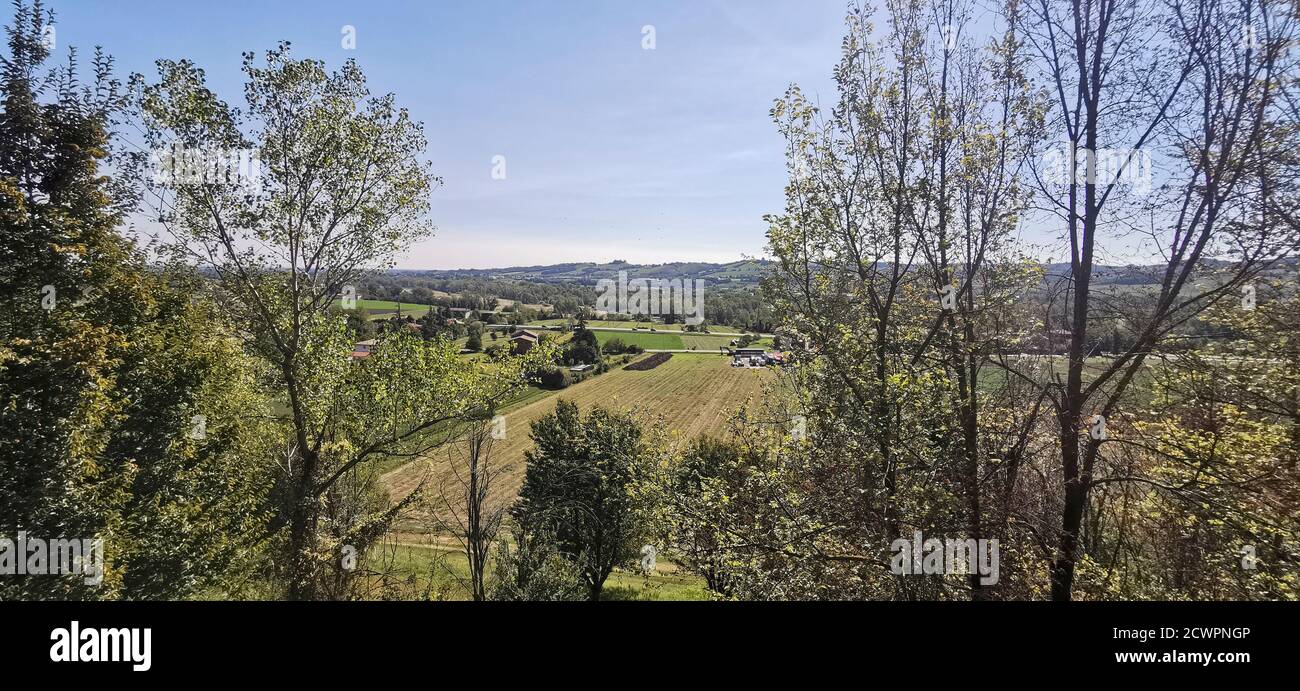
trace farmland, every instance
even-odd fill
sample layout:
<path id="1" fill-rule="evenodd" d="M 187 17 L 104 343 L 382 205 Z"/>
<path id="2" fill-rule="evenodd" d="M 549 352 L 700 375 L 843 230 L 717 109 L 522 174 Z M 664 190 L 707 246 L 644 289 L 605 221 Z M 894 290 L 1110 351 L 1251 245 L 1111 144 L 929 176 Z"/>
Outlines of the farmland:
<path id="1" fill-rule="evenodd" d="M 684 349 L 683 338 L 677 334 L 637 332 L 605 331 L 593 331 L 602 346 L 611 340 L 618 339 L 629 345 L 638 345 L 647 350 L 656 349 Z"/>
<path id="2" fill-rule="evenodd" d="M 668 350 L 693 349 L 715 351 L 719 348 L 728 346 L 734 337 L 703 334 L 650 332 L 605 331 L 592 328 L 598 340 L 602 344 L 616 338 L 630 345 L 638 345 L 647 350 Z"/>
<path id="3" fill-rule="evenodd" d="M 400 311 L 404 314 L 410 314 L 414 316 L 421 316 L 429 310 L 430 305 L 404 302 L 399 303 L 391 300 L 357 299 L 356 303 L 357 309 L 365 309 L 373 315 L 381 314 L 386 315 Z"/>
<path id="4" fill-rule="evenodd" d="M 685 437 L 724 433 L 729 419 L 737 407 L 759 394 L 762 384 L 774 377 L 773 371 L 762 369 L 732 368 L 728 358 L 701 355 L 679 355 L 649 371 L 614 370 L 531 402 L 506 413 L 506 438 L 495 442 L 492 451 L 493 462 L 511 467 L 499 476 L 492 499 L 498 503 L 512 500 L 522 483 L 525 451 L 532 448 L 528 424 L 552 411 L 558 399 L 574 401 L 584 410 L 598 405 L 616 409 L 643 410 L 647 421 L 654 415 L 662 419 L 662 427 L 674 435 Z M 404 496 L 424 479 L 437 494 L 437 487 L 451 478 L 448 455 L 458 453 L 457 449 L 439 451 L 431 458 L 414 461 L 384 475 L 383 482 L 394 497 Z"/>
<path id="5" fill-rule="evenodd" d="M 588 328 L 595 330 L 603 328 L 614 329 L 654 329 L 658 332 L 668 331 L 675 332 L 686 332 L 684 324 L 664 324 L 647 321 L 591 320 L 586 322 Z M 707 327 L 718 334 L 725 334 L 742 333 L 744 329 L 725 325 L 711 325 Z M 537 326 L 562 326 L 568 323 L 568 319 L 541 319 L 532 323 Z"/>

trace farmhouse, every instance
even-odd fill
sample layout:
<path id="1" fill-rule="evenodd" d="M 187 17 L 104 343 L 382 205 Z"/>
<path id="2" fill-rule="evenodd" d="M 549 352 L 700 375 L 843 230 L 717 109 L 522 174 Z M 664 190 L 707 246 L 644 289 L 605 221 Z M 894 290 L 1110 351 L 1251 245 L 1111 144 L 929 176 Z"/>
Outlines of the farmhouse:
<path id="1" fill-rule="evenodd" d="M 353 359 L 361 359 L 366 358 L 369 356 L 375 345 L 375 339 L 368 339 L 355 344 L 352 352 L 349 356 Z"/>
<path id="2" fill-rule="evenodd" d="M 517 355 L 526 353 L 539 342 L 539 337 L 537 333 L 527 330 L 521 330 L 510 337 L 511 347 L 511 353 Z"/>

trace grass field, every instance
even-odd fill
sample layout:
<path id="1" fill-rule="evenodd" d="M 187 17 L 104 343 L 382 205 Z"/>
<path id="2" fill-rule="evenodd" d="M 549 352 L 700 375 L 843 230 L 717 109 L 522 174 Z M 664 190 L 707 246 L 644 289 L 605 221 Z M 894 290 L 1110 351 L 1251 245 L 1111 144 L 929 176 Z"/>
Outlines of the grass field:
<path id="1" fill-rule="evenodd" d="M 469 570 L 466 555 L 455 546 L 402 543 L 377 546 L 371 554 L 372 567 L 381 567 L 399 580 L 412 582 L 416 588 L 429 588 L 438 598 L 450 600 L 470 600 L 470 592 L 467 586 Z M 604 586 L 601 600 L 708 600 L 709 595 L 702 579 L 680 572 L 670 563 L 660 560 L 653 574 L 647 575 L 619 570 L 612 571 Z"/>
<path id="2" fill-rule="evenodd" d="M 613 370 L 549 395 L 536 391 L 524 394 L 531 402 L 503 413 L 506 418 L 506 438 L 495 442 L 492 449 L 493 463 L 509 467 L 499 475 L 491 499 L 494 503 L 513 501 L 522 482 L 525 451 L 532 448 L 529 425 L 533 421 L 552 411 L 559 399 L 575 401 L 584 412 L 597 405 L 619 410 L 633 408 L 643 411 L 648 423 L 654 415 L 662 418 L 662 427 L 673 434 L 689 438 L 708 433 L 721 434 L 737 407 L 759 394 L 762 384 L 775 375 L 768 369 L 731 368 L 729 358 L 701 355 L 676 355 L 665 364 L 648 371 Z M 403 497 L 423 480 L 435 496 L 443 484 L 453 482 L 449 456 L 458 459 L 462 449 L 450 448 L 436 453 L 431 457 L 411 462 L 384 474 L 383 481 L 394 497 Z"/>
<path id="3" fill-rule="evenodd" d="M 356 303 L 358 308 L 364 308 L 372 314 L 388 314 L 398 312 L 399 303 L 395 301 L 384 300 L 358 299 Z M 403 315 L 421 316 L 427 312 L 431 305 L 424 304 L 403 302 L 399 305 Z M 341 300 L 335 302 L 341 306 Z"/>
<path id="4" fill-rule="evenodd" d="M 716 351 L 720 348 L 729 347 L 731 342 L 736 339 L 730 336 L 718 336 L 703 334 L 682 334 L 681 339 L 685 348 L 712 351 Z M 756 343 L 753 347 L 761 347 Z"/>
<path id="5" fill-rule="evenodd" d="M 662 333 L 603 331 L 593 331 L 596 335 L 598 341 L 602 346 L 609 341 L 617 338 L 630 345 L 638 345 L 645 349 L 680 349 L 684 348 L 682 335 Z"/>
<path id="6" fill-rule="evenodd" d="M 592 320 L 587 322 L 587 326 L 593 330 L 603 328 L 613 328 L 628 329 L 633 328 L 648 329 L 653 327 L 657 331 L 684 332 L 684 324 L 662 324 L 649 321 L 616 321 Z M 737 327 L 711 324 L 707 326 L 713 331 L 725 333 L 744 333 L 744 329 Z M 544 319 L 533 322 L 534 325 L 559 326 L 567 323 L 568 319 Z"/>
<path id="7" fill-rule="evenodd" d="M 639 345 L 647 350 L 658 349 L 697 349 L 703 351 L 715 351 L 730 344 L 734 337 L 683 333 L 599 331 L 592 329 L 601 345 L 616 337 L 626 343 Z M 761 347 L 762 343 L 756 343 L 755 347 Z"/>

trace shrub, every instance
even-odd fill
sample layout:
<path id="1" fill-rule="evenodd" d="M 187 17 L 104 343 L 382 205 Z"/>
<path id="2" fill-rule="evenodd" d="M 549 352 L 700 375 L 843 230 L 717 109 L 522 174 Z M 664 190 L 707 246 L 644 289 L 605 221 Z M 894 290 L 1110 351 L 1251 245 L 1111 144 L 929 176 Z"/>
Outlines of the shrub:
<path id="1" fill-rule="evenodd" d="M 563 389 L 568 387 L 572 382 L 572 375 L 568 370 L 557 366 L 553 366 L 541 370 L 538 374 L 538 384 L 544 388 L 553 389 Z"/>

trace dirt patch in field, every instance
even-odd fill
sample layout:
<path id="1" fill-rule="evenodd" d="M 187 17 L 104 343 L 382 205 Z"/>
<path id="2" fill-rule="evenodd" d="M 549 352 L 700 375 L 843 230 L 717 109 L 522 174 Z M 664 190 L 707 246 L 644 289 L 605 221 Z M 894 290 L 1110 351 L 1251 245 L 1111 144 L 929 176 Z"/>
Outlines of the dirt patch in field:
<path id="1" fill-rule="evenodd" d="M 672 353 L 656 353 L 628 365 L 623 369 L 635 371 L 644 371 L 653 369 L 666 362 L 672 357 Z"/>

